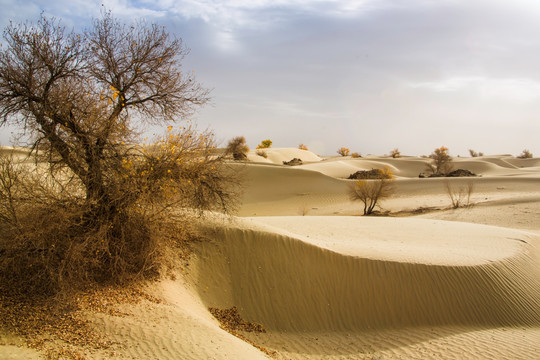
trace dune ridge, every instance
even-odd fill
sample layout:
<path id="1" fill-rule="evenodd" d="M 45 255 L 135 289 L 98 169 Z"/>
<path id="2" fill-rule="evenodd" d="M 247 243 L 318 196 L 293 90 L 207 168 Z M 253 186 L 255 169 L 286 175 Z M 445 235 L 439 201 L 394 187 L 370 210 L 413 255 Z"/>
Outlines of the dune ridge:
<path id="1" fill-rule="evenodd" d="M 270 330 L 292 332 L 361 330 L 416 326 L 437 326 L 460 325 L 497 327 L 521 325 L 537 327 L 540 323 L 540 293 L 537 238 L 530 234 L 517 253 L 504 259 L 475 265 L 440 265 L 372 259 L 336 252 L 316 246 L 302 239 L 274 231 L 237 227 L 229 227 L 216 230 L 215 236 L 220 240 L 208 245 L 201 254 L 200 296 L 210 306 L 225 307 L 235 304 L 248 320 L 258 322 Z M 220 274 L 219 279 L 212 278 L 212 274 Z M 518 238 L 524 233 L 516 232 Z"/>

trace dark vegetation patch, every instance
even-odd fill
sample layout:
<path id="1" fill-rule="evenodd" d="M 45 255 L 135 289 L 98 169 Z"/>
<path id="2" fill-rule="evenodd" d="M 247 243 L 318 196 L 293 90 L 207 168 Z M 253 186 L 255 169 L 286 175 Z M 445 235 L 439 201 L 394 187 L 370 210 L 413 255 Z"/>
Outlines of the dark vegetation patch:
<path id="1" fill-rule="evenodd" d="M 367 180 L 372 179 L 392 179 L 392 177 L 390 173 L 386 171 L 386 172 L 380 169 L 373 169 L 369 170 L 360 170 L 350 175 L 347 179 Z"/>
<path id="2" fill-rule="evenodd" d="M 262 325 L 244 320 L 239 313 L 237 307 L 233 306 L 232 308 L 226 309 L 222 309 L 210 307 L 208 308 L 210 312 L 220 323 L 221 328 L 244 341 L 245 341 L 268 355 L 272 356 L 276 355 L 276 352 L 267 349 L 254 343 L 239 332 L 262 333 L 266 332 Z"/>
<path id="3" fill-rule="evenodd" d="M 298 158 L 294 158 L 289 161 L 283 161 L 283 165 L 293 166 L 302 165 L 303 163 L 304 162 L 300 159 Z"/>

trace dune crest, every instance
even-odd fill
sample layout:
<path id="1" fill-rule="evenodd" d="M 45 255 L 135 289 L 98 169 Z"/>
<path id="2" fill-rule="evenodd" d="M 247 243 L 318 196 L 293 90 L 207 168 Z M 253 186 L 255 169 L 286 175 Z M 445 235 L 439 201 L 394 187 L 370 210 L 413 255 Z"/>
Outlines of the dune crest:
<path id="1" fill-rule="evenodd" d="M 412 245 L 399 261 L 379 256 L 361 256 L 365 249 L 361 246 L 353 248 L 350 243 L 341 248 L 339 234 L 327 241 L 334 242 L 322 248 L 321 239 L 310 240 L 307 236 L 300 237 L 265 227 L 266 221 L 275 225 L 276 221 L 255 220 L 254 225 L 233 226 L 216 230 L 216 241 L 203 246 L 200 261 L 200 295 L 208 306 L 221 307 L 237 306 L 243 316 L 273 331 L 334 331 L 380 329 L 400 327 L 466 325 L 480 327 L 515 326 L 540 326 L 540 274 L 537 236 L 519 231 L 492 229 L 491 237 L 498 231 L 504 232 L 496 241 L 502 256 L 493 260 L 480 259 L 475 265 L 450 257 L 436 264 L 410 260 L 410 255 L 424 246 L 437 252 L 441 249 L 422 241 L 416 244 L 409 234 L 405 240 Z M 481 256 L 481 247 L 490 243 L 490 233 L 483 237 L 473 230 L 471 236 L 462 242 L 480 240 L 476 256 Z M 446 252 L 464 243 L 445 244 Z M 384 235 L 373 241 L 385 246 Z M 418 220 L 418 226 L 423 222 L 430 231 L 429 220 Z M 466 225 L 466 232 L 474 229 L 475 225 Z M 388 240 L 396 242 L 392 237 L 395 233 L 390 232 Z M 405 251 L 405 246 L 395 252 Z M 425 254 L 416 259 L 427 258 Z M 398 219 L 406 224 L 408 220 Z"/>

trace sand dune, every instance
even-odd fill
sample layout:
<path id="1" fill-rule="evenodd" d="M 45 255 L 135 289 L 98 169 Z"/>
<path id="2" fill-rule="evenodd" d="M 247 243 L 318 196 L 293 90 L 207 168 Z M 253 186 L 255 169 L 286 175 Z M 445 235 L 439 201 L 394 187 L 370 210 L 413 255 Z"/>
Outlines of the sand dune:
<path id="1" fill-rule="evenodd" d="M 295 158 L 301 159 L 304 162 L 314 162 L 323 160 L 320 157 L 309 151 L 299 149 L 295 148 L 269 148 L 267 149 L 251 150 L 248 154 L 248 160 L 252 162 L 270 163 L 272 164 L 283 165 L 283 161 L 289 161 Z M 267 157 L 266 158 L 257 154 L 258 151 L 265 153 Z"/>
<path id="2" fill-rule="evenodd" d="M 250 218 L 230 226 L 216 229 L 213 242 L 202 245 L 198 266 L 201 270 L 198 281 L 201 298 L 210 306 L 225 307 L 238 306 L 244 318 L 263 324 L 269 333 L 249 336 L 252 340 L 293 358 L 336 356 L 359 358 L 381 351 L 394 352 L 403 356 L 417 346 L 425 350 L 435 340 L 447 347 L 446 338 L 456 346 L 460 341 L 481 342 L 503 328 L 521 327 L 512 343 L 485 345 L 482 350 L 486 359 L 505 351 L 517 358 L 523 358 L 540 350 L 537 344 L 540 321 L 540 295 L 539 236 L 528 232 L 485 226 L 414 219 L 327 217 L 273 217 L 269 218 Z M 470 349 L 466 352 L 482 359 L 482 354 Z M 431 358 L 453 358 L 448 356 L 435 356 Z M 434 346 L 431 351 L 442 351 Z"/>
<path id="3" fill-rule="evenodd" d="M 271 228 L 248 226 L 218 230 L 220 241 L 209 245 L 204 251 L 202 268 L 210 272 L 201 274 L 202 299 L 211 306 L 226 307 L 233 301 L 248 319 L 261 323 L 268 329 L 278 331 L 333 331 L 378 329 L 413 326 L 461 325 L 490 326 L 540 325 L 540 268 L 538 264 L 538 237 L 525 232 L 467 224 L 449 224 L 421 219 L 333 218 L 304 217 L 293 220 L 285 218 L 267 218 L 252 220 L 255 225 L 272 224 Z M 212 276 L 217 273 L 222 274 L 219 280 Z M 394 229 L 383 233 L 384 228 Z"/>
<path id="4" fill-rule="evenodd" d="M 87 316 L 97 330 L 120 344 L 108 351 L 88 350 L 89 359 L 201 359 L 256 359 L 269 357 L 251 345 L 224 331 L 208 311 L 208 307 L 229 308 L 236 305 L 243 319 L 262 324 L 267 333 L 242 333 L 248 340 L 271 351 L 276 359 L 500 359 L 540 359 L 540 159 L 518 159 L 505 155 L 453 159 L 455 168 L 467 169 L 481 176 L 473 178 L 421 179 L 417 175 L 425 170 L 428 159 L 415 157 L 394 158 L 370 156 L 362 158 L 338 157 L 322 158 L 310 152 L 296 149 L 267 149 L 267 159 L 250 152 L 250 162 L 230 164 L 247 180 L 237 218 L 227 219 L 217 216 L 205 218 L 208 241 L 199 243 L 188 271 L 175 279 L 153 284 L 148 291 L 161 302 L 144 301 L 136 305 L 118 305 L 125 317 L 90 312 Z M 352 181 L 344 179 L 354 171 L 388 167 L 396 176 L 394 195 L 380 204 L 395 217 L 359 217 L 361 206 L 348 200 L 347 189 Z M 446 180 L 454 187 L 474 183 L 471 208 L 450 209 L 445 187 Z M 13 346 L 0 347 L 0 354 L 21 360 L 33 352 L 17 352 Z M 281 164 L 295 157 L 301 158 L 305 165 L 290 167 Z"/>

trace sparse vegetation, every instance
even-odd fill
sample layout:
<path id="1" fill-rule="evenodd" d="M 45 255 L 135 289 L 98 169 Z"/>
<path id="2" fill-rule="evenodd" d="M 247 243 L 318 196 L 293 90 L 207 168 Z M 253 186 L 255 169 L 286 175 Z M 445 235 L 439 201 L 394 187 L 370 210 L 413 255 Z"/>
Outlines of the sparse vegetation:
<path id="1" fill-rule="evenodd" d="M 351 155 L 352 158 L 359 158 L 362 156 L 357 152 L 353 152 Z"/>
<path id="2" fill-rule="evenodd" d="M 96 213 L 95 205 L 87 202 L 83 184 L 68 171 L 55 171 L 39 167 L 37 172 L 16 164 L 12 159 L 4 157 L 0 165 L 0 287 L 5 295 L 22 296 L 34 294 L 52 295 L 60 291 L 87 287 L 91 284 L 124 283 L 131 280 L 159 276 L 173 267 L 187 241 L 195 236 L 189 225 L 193 218 L 205 210 L 230 211 L 233 201 L 234 175 L 225 168 L 224 155 L 214 154 L 210 134 L 199 133 L 190 128 L 185 128 L 175 135 L 171 132 L 155 143 L 139 150 L 132 149 L 131 156 L 123 159 L 117 173 L 106 173 L 115 185 L 107 194 L 113 211 Z"/>
<path id="3" fill-rule="evenodd" d="M 297 147 L 301 150 L 306 150 L 307 152 L 308 148 L 306 145 L 302 144 L 301 144 Z"/>
<path id="4" fill-rule="evenodd" d="M 345 147 L 342 147 L 337 150 L 337 152 L 338 154 L 344 157 L 349 155 L 350 151 L 351 150 Z"/>
<path id="5" fill-rule="evenodd" d="M 229 141 L 226 149 L 227 153 L 232 154 L 234 160 L 242 161 L 247 159 L 247 154 L 249 151 L 249 147 L 247 146 L 245 137 L 241 136 L 237 136 Z"/>
<path id="6" fill-rule="evenodd" d="M 381 200 L 390 196 L 393 191 L 393 182 L 394 176 L 388 168 L 380 170 L 380 178 L 376 180 L 360 180 L 353 183 L 349 186 L 349 196 L 352 201 L 360 201 L 364 204 L 363 213 L 365 215 L 372 214 L 375 208 L 380 202 Z"/>
<path id="7" fill-rule="evenodd" d="M 198 132 L 189 124 L 176 132 L 171 124 L 164 136 L 149 146 L 135 146 L 136 136 L 133 115 L 140 121 L 158 124 L 182 119 L 208 100 L 208 91 L 200 86 L 191 75 L 184 75 L 179 62 L 187 52 L 179 39 L 172 39 L 164 29 L 156 25 L 146 26 L 142 21 L 129 26 L 120 23 L 106 12 L 87 33 L 81 34 L 66 31 L 57 21 L 41 18 L 36 24 L 10 25 L 4 31 L 5 42 L 0 51 L 0 114 L 3 124 L 20 125 L 31 139 L 38 170 L 17 164 L 11 157 L 3 158 L 0 167 L 0 291 L 4 296 L 32 294 L 53 295 L 59 291 L 85 287 L 91 284 L 118 283 L 159 275 L 169 265 L 167 257 L 182 253 L 176 248 L 190 237 L 188 222 L 177 221 L 198 215 L 207 210 L 229 211 L 234 202 L 235 175 L 225 167 L 224 154 L 216 153 L 212 132 Z"/>
<path id="8" fill-rule="evenodd" d="M 480 157 L 485 155 L 481 152 L 478 152 L 478 153 L 472 149 L 469 149 L 469 153 L 471 157 Z"/>
<path id="9" fill-rule="evenodd" d="M 283 165 L 293 166 L 302 165 L 303 163 L 303 161 L 299 158 L 294 158 L 288 161 L 283 161 Z"/>
<path id="10" fill-rule="evenodd" d="M 444 180 L 444 185 L 446 192 L 451 201 L 453 208 L 466 207 L 471 206 L 471 196 L 474 190 L 474 184 L 472 181 L 468 181 L 465 185 L 450 184 L 452 183 L 448 180 Z"/>
<path id="11" fill-rule="evenodd" d="M 352 174 L 347 178 L 350 179 L 359 179 L 363 180 L 372 179 L 393 179 L 393 175 L 390 170 L 386 168 L 384 169 L 383 169 L 360 170 Z"/>
<path id="12" fill-rule="evenodd" d="M 526 159 L 533 158 L 533 154 L 529 151 L 530 150 L 524 149 L 521 154 L 517 156 L 517 158 L 522 159 Z"/>
<path id="13" fill-rule="evenodd" d="M 268 156 L 267 152 L 263 150 L 259 149 L 256 151 L 256 155 L 260 156 L 266 159 Z"/>
<path id="14" fill-rule="evenodd" d="M 398 148 L 393 149 L 390 153 L 390 156 L 393 158 L 398 158 L 402 155 L 401 154 Z"/>
<path id="15" fill-rule="evenodd" d="M 272 141 L 269 139 L 265 140 L 263 140 L 257 147 L 257 149 L 266 149 L 271 147 L 272 145 Z"/>
<path id="16" fill-rule="evenodd" d="M 451 171 L 453 166 L 452 164 L 452 160 L 449 154 L 447 147 L 441 146 L 440 148 L 436 148 L 428 157 L 432 159 L 432 163 L 428 165 L 428 171 L 434 176 L 444 176 Z"/>

